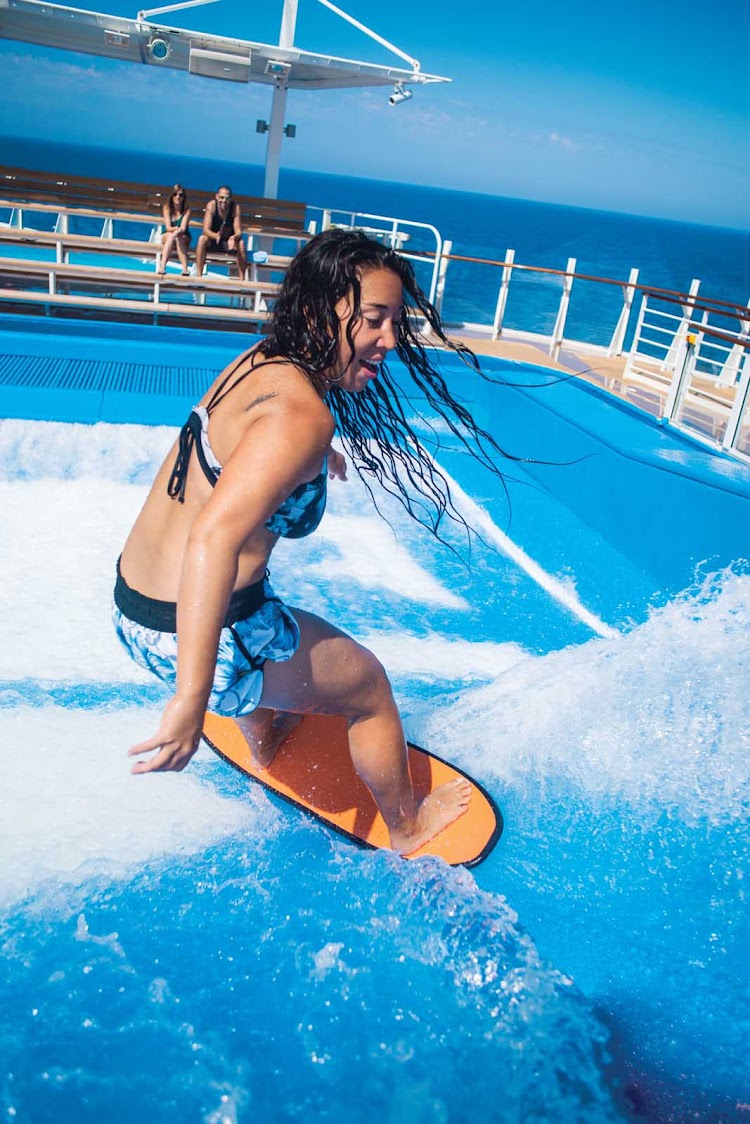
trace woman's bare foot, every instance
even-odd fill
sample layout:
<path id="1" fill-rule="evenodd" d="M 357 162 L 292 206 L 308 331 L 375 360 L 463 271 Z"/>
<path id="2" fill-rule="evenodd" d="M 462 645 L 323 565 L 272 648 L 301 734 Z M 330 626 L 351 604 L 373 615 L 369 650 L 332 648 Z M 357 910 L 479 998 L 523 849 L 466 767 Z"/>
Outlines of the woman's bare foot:
<path id="1" fill-rule="evenodd" d="M 268 768 L 283 742 L 302 719 L 302 715 L 288 712 L 260 708 L 251 714 L 238 719 L 239 724 L 251 750 L 254 763 L 261 770 Z"/>
<path id="2" fill-rule="evenodd" d="M 404 855 L 411 854 L 437 835 L 467 811 L 471 796 L 471 786 L 469 781 L 464 778 L 457 778 L 438 787 L 420 803 L 417 809 L 413 825 L 407 828 L 389 829 L 391 848 Z"/>

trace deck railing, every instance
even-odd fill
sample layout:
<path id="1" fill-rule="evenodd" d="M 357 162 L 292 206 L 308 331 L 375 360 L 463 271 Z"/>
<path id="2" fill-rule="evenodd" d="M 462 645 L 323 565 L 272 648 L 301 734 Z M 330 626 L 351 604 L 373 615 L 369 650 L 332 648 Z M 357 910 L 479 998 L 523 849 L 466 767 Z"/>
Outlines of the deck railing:
<path id="1" fill-rule="evenodd" d="M 640 285 L 638 269 L 632 269 L 626 281 L 578 273 L 576 259 L 568 258 L 565 270 L 520 263 L 510 248 L 502 260 L 457 255 L 433 225 L 372 214 L 309 207 L 308 230 L 291 235 L 292 242 L 281 244 L 258 232 L 250 245 L 251 275 L 242 280 L 215 274 L 201 279 L 157 275 L 160 225 L 153 214 L 117 214 L 36 202 L 22 206 L 0 199 L 0 277 L 5 285 L 0 300 L 57 310 L 98 309 L 102 315 L 146 316 L 162 322 L 222 323 L 225 327 L 248 327 L 248 319 L 263 320 L 294 245 L 319 229 L 354 226 L 385 242 L 413 262 L 422 285 L 452 331 L 497 340 L 532 344 L 570 365 L 571 356 L 583 356 L 594 370 L 597 358 L 619 362 L 619 382 L 648 385 L 649 407 L 660 419 L 734 455 L 750 460 L 750 361 L 748 357 L 749 307 L 699 296 L 700 281 L 694 279 L 687 294 Z M 478 323 L 444 316 L 453 295 L 448 292 L 449 265 L 458 270 L 484 270 L 483 291 L 489 293 L 486 320 Z M 543 285 L 545 294 L 559 290 L 555 307 L 546 307 L 544 331 L 509 325 L 509 297 L 529 284 Z M 569 329 L 572 293 L 588 285 L 605 295 L 606 314 L 598 309 L 594 320 L 598 341 L 578 324 Z M 521 306 L 521 317 L 539 316 L 531 301 Z M 94 267 L 88 263 L 92 252 L 109 256 Z M 473 293 L 481 288 L 467 282 L 464 272 L 462 290 Z M 488 289 L 487 270 L 499 279 Z M 123 268 L 111 263 L 120 254 Z"/>
<path id="2" fill-rule="evenodd" d="M 683 430 L 713 446 L 750 461 L 750 307 L 699 296 L 700 280 L 693 279 L 688 293 L 640 285 L 638 269 L 631 269 L 627 282 L 576 272 L 577 260 L 570 257 L 564 270 L 517 263 L 514 249 L 509 249 L 501 261 L 453 254 L 451 242 L 445 240 L 437 274 L 436 303 L 439 310 L 443 307 L 449 262 L 494 268 L 501 271 L 493 321 L 447 323 L 451 329 L 511 342 L 532 342 L 544 348 L 552 360 L 560 360 L 565 350 L 611 358 L 626 357 L 618 382 L 647 378 L 657 389 L 659 419 Z M 605 345 L 566 336 L 566 329 L 574 281 L 621 290 L 622 302 Z M 548 334 L 504 326 L 511 282 L 523 274 L 558 279 L 560 293 L 552 329 Z M 631 344 L 627 345 L 634 306 L 639 307 Z"/>

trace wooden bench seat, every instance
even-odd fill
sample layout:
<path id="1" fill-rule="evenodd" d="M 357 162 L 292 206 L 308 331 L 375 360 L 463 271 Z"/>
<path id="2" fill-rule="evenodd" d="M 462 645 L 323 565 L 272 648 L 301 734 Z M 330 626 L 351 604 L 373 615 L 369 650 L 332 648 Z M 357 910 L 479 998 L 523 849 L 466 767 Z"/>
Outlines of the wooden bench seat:
<path id="1" fill-rule="evenodd" d="M 150 318 L 199 322 L 219 321 L 229 328 L 267 319 L 267 304 L 279 289 L 271 277 L 286 270 L 291 260 L 288 241 L 297 246 L 308 240 L 304 204 L 237 194 L 233 196 L 241 208 L 243 233 L 248 237 L 248 280 L 236 278 L 236 260 L 233 254 L 208 253 L 208 273 L 202 277 L 180 276 L 175 259 L 165 275 L 157 273 L 161 252 L 162 208 L 169 195 L 169 185 L 112 182 L 79 176 L 46 173 L 0 165 L 0 209 L 9 218 L 0 228 L 0 306 L 57 311 L 108 318 Z M 216 189 L 187 186 L 191 207 L 192 261 L 202 225 L 204 208 Z M 129 263 L 80 264 L 69 259 L 83 254 L 131 259 Z M 92 233 L 70 232 L 78 220 L 96 221 Z M 253 252 L 261 249 L 264 260 L 253 262 Z M 225 268 L 227 276 L 213 269 L 217 264 Z"/>
<path id="2" fill-rule="evenodd" d="M 229 328 L 264 323 L 269 311 L 260 303 L 273 295 L 279 286 L 266 282 L 248 282 L 230 278 L 184 278 L 179 275 L 159 277 L 150 272 L 115 269 L 106 270 L 62 263 L 0 258 L 0 308 L 16 309 L 20 307 L 65 310 L 78 315 L 107 313 L 107 318 L 135 320 L 146 318 L 153 321 L 168 319 L 195 323 L 215 321 Z M 233 297 L 233 306 L 205 303 L 208 296 Z M 197 301 L 173 299 L 180 292 L 197 297 Z M 86 289 L 84 293 L 68 291 L 76 287 Z M 43 287 L 34 289 L 29 286 L 35 283 Z M 143 294 L 139 299 L 134 293 Z"/>
<path id="3" fill-rule="evenodd" d="M 188 293 L 222 295 L 234 298 L 253 297 L 269 298 L 275 295 L 279 287 L 276 283 L 264 281 L 250 281 L 227 277 L 204 276 L 200 278 L 184 277 L 179 274 L 157 275 L 149 271 L 113 268 L 103 269 L 99 267 L 41 260 L 0 257 L 0 281 L 12 283 L 15 278 L 45 278 L 52 292 L 59 281 L 69 284 L 78 284 L 94 288 L 150 290 L 158 292 L 165 289 L 172 289 Z"/>
<path id="4" fill-rule="evenodd" d="M 241 312 L 235 309 L 212 305 L 200 305 L 188 303 L 151 302 L 124 298 L 98 296 L 6 290 L 0 289 L 0 308 L 7 304 L 11 307 L 19 305 L 40 306 L 46 309 L 71 309 L 80 313 L 91 312 L 108 312 L 108 318 L 135 320 L 146 318 L 157 322 L 166 318 L 182 321 L 215 321 L 226 322 L 223 326 L 240 330 L 251 324 L 261 324 L 267 320 L 269 314 L 264 310 L 246 310 Z"/>
<path id="5" fill-rule="evenodd" d="M 143 215 L 160 223 L 162 207 L 169 197 L 170 187 L 164 184 L 141 184 L 128 181 L 115 181 L 64 173 L 51 173 L 9 166 L 0 166 L 0 195 L 17 200 L 19 204 L 56 204 L 62 207 L 114 212 L 129 215 Z M 305 204 L 294 201 L 271 199 L 233 192 L 233 198 L 240 205 L 243 229 L 305 235 Z M 184 184 L 194 216 L 201 221 L 204 208 L 209 200 L 214 197 L 217 186 L 211 187 Z"/>
<path id="6" fill-rule="evenodd" d="M 135 258 L 151 258 L 156 269 L 156 261 L 161 252 L 161 242 L 124 238 L 106 238 L 97 235 L 69 234 L 53 231 L 43 231 L 28 227 L 0 226 L 0 245 L 25 247 L 36 246 L 55 249 L 58 261 L 63 261 L 73 251 L 98 254 L 125 255 Z M 268 270 L 285 271 L 291 261 L 291 257 L 287 255 L 268 254 L 267 260 L 260 265 L 261 269 Z M 210 263 L 221 263 L 234 267 L 234 255 L 209 253 L 206 260 Z"/>

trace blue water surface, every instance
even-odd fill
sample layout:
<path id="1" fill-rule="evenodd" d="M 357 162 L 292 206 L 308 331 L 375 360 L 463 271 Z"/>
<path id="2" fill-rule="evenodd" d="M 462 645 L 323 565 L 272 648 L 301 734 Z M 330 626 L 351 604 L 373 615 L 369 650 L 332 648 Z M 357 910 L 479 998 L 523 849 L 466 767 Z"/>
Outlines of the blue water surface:
<path id="1" fill-rule="evenodd" d="M 25 525 L 27 545 L 5 541 L 7 584 L 21 591 L 4 611 L 6 636 L 34 637 L 34 613 L 63 620 L 59 590 L 71 579 L 52 568 L 31 588 L 15 578 L 36 565 L 38 543 L 64 567 L 67 523 L 81 528 L 73 572 L 92 594 L 68 643 L 69 659 L 53 658 L 52 639 L 36 653 L 40 675 L 14 673 L 22 653 L 5 662 L 0 689 L 3 770 L 0 1055 L 2 1108 L 7 1121 L 285 1121 L 316 1119 L 463 1122 L 741 1120 L 748 1097 L 744 1044 L 749 1030 L 746 803 L 750 793 L 747 637 L 750 579 L 739 560 L 665 598 L 634 554 L 626 560 L 610 541 L 531 477 L 510 489 L 515 513 L 509 529 L 498 506 L 494 526 L 528 553 L 513 556 L 501 538 L 474 540 L 468 565 L 460 527 L 448 533 L 456 551 L 440 548 L 387 496 L 381 503 L 387 523 L 372 514 L 357 479 L 335 488 L 318 536 L 277 548 L 272 579 L 286 599 L 323 613 L 371 645 L 388 664 L 410 736 L 469 770 L 503 808 L 506 830 L 492 857 L 472 872 L 361 851 L 269 797 L 204 751 L 183 775 L 131 779 L 115 762 L 159 720 L 160 688 L 117 661 L 102 602 L 128 507 L 134 506 L 175 431 L 165 428 L 5 421 L 0 426 L 0 480 L 8 526 Z M 622 618 L 619 578 L 593 580 L 599 568 L 632 574 L 633 617 Z M 527 565 L 552 527 L 567 551 L 546 556 L 540 573 Z"/>

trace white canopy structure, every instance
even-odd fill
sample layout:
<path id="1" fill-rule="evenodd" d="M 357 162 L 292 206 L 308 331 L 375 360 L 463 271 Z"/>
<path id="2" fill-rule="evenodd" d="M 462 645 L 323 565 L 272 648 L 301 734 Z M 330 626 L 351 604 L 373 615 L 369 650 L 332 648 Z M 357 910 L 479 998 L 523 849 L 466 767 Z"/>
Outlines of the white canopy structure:
<path id="1" fill-rule="evenodd" d="M 298 0 L 284 0 L 279 44 L 267 44 L 202 33 L 152 22 L 154 16 L 214 0 L 190 0 L 139 13 L 134 20 L 50 3 L 45 0 L 0 0 L 0 37 L 157 67 L 180 69 L 196 75 L 242 83 L 258 83 L 274 86 L 266 155 L 264 196 L 276 198 L 287 93 L 289 89 L 319 89 L 394 86 L 391 105 L 410 97 L 409 85 L 451 81 L 450 79 L 422 73 L 420 63 L 326 0 L 317 1 L 410 64 L 408 68 L 384 66 L 306 51 L 294 45 Z"/>

